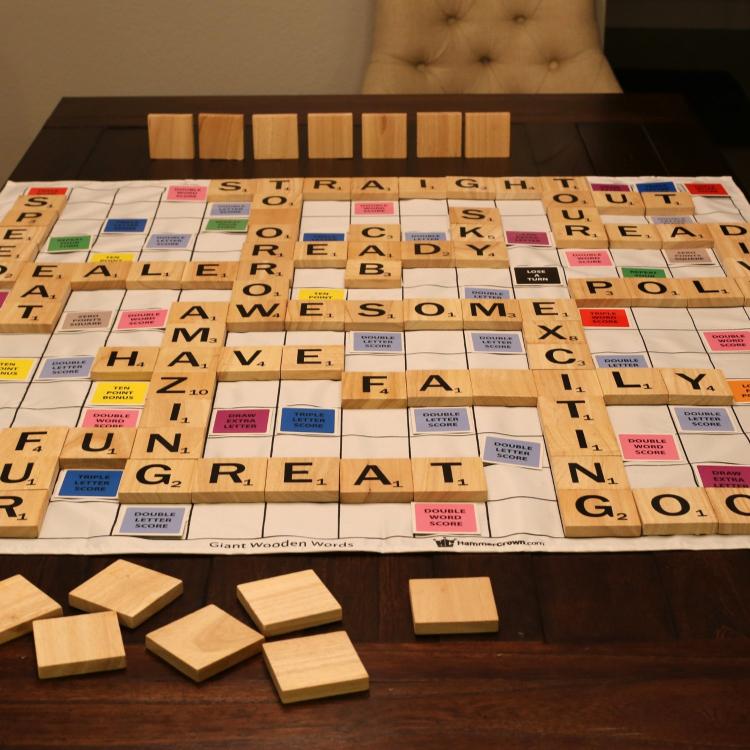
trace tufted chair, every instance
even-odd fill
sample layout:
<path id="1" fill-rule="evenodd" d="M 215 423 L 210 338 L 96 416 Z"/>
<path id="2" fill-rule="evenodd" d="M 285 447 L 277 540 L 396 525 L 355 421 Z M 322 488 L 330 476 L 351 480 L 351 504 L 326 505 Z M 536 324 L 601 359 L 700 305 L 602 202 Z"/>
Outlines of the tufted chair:
<path id="1" fill-rule="evenodd" d="M 363 93 L 382 94 L 405 93 L 619 93 L 621 89 L 602 51 L 593 0 L 378 0 L 372 52 L 363 85 Z"/>

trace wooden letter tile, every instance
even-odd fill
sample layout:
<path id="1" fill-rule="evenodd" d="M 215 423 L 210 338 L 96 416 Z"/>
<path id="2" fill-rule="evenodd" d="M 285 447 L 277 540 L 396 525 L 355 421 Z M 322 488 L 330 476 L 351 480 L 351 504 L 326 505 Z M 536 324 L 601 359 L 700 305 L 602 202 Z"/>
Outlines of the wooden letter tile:
<path id="1" fill-rule="evenodd" d="M 718 521 L 707 495 L 701 487 L 682 488 L 634 489 L 633 493 L 642 523 L 644 535 L 705 534 L 715 534 L 718 528 Z"/>
<path id="2" fill-rule="evenodd" d="M 419 502 L 450 501 L 483 502 L 487 501 L 487 488 L 482 461 L 478 458 L 413 458 L 412 463 L 412 470 L 414 490 L 414 501 Z"/>
<path id="3" fill-rule="evenodd" d="M 192 503 L 198 503 L 260 502 L 264 501 L 267 464 L 267 458 L 201 458 L 196 461 L 194 469 L 192 489 Z"/>
<path id="4" fill-rule="evenodd" d="M 404 313 L 404 330 L 455 330 L 463 328 L 461 300 L 447 298 L 445 299 L 407 299 L 403 301 Z"/>
<path id="5" fill-rule="evenodd" d="M 705 490 L 718 521 L 718 534 L 750 534 L 750 491 L 736 488 L 706 488 Z"/>
<path id="6" fill-rule="evenodd" d="M 298 115 L 294 113 L 286 114 L 252 114 L 253 158 L 257 160 L 274 159 L 299 159 Z"/>
<path id="7" fill-rule="evenodd" d="M 191 490 L 195 461 L 187 459 L 163 461 L 145 459 L 130 459 L 126 465 L 121 481 L 118 497 L 120 503 L 189 503 L 191 498 Z"/>
<path id="8" fill-rule="evenodd" d="M 176 578 L 125 560 L 120 558 L 69 592 L 69 602 L 71 606 L 87 612 L 114 611 L 120 623 L 130 628 L 135 628 L 178 597 L 183 591 L 182 581 Z"/>
<path id="9" fill-rule="evenodd" d="M 308 158 L 313 159 L 353 159 L 353 115 L 349 112 L 343 113 L 308 113 L 307 120 Z"/>
<path id="10" fill-rule="evenodd" d="M 229 114 L 199 113 L 198 121 L 199 159 L 244 160 L 244 119 L 242 114 Z"/>
<path id="11" fill-rule="evenodd" d="M 239 584 L 236 589 L 238 599 L 262 634 L 269 637 L 339 621 L 343 618 L 341 606 L 315 572 L 310 569 L 289 573 Z"/>
<path id="12" fill-rule="evenodd" d="M 339 458 L 287 458 L 275 457 L 268 460 L 265 498 L 266 502 L 337 502 L 339 495 Z"/>
<path id="13" fill-rule="evenodd" d="M 715 369 L 699 369 L 682 368 L 678 369 L 661 369 L 661 374 L 667 390 L 669 404 L 694 405 L 731 405 L 733 401 L 733 394 L 722 372 Z"/>
<path id="14" fill-rule="evenodd" d="M 105 428 L 71 428 L 68 432 L 65 443 L 59 458 L 60 469 L 77 468 L 94 468 L 98 469 L 113 468 L 123 468 L 130 457 L 136 433 L 134 428 L 118 428 L 113 429 Z"/>
<path id="15" fill-rule="evenodd" d="M 565 534 L 568 538 L 614 537 L 632 537 L 641 535 L 641 523 L 632 493 L 628 489 L 613 490 L 605 489 L 601 491 L 559 490 L 558 495 L 558 505 Z"/>
<path id="16" fill-rule="evenodd" d="M 0 492 L 0 538 L 34 538 L 38 536 L 49 503 L 50 489 L 43 490 L 13 490 Z"/>
<path id="17" fill-rule="evenodd" d="M 413 485 L 410 459 L 357 459 L 342 459 L 340 463 L 340 498 L 342 503 L 378 503 L 411 502 L 413 498 Z"/>
<path id="18" fill-rule="evenodd" d="M 194 126 L 192 114 L 148 114 L 147 120 L 149 147 L 149 155 L 151 159 L 193 159 L 195 155 L 194 142 Z"/>
<path id="19" fill-rule="evenodd" d="M 408 407 L 435 406 L 470 406 L 472 402 L 472 388 L 469 370 L 407 370 L 406 376 Z"/>
<path id="20" fill-rule="evenodd" d="M 270 345 L 255 347 L 251 346 L 233 347 L 224 347 L 220 356 L 217 371 L 217 381 L 272 380 L 278 380 L 280 376 L 282 351 L 283 346 Z"/>
<path id="21" fill-rule="evenodd" d="M 495 632 L 499 631 L 499 617 L 489 577 L 457 578 L 409 579 L 409 592 L 414 630 L 416 635 L 443 634 L 479 633 Z"/>
<path id="22" fill-rule="evenodd" d="M 405 159 L 407 155 L 407 118 L 406 113 L 362 113 L 361 118 L 362 146 L 362 159 Z"/>
<path id="23" fill-rule="evenodd" d="M 342 409 L 401 409 L 407 407 L 407 397 L 406 376 L 404 372 L 369 372 L 347 371 L 342 374 Z"/>
<path id="24" fill-rule="evenodd" d="M 0 645 L 32 631 L 32 622 L 41 619 L 60 616 L 64 613 L 60 605 L 21 575 L 17 574 L 0 581 Z"/>
<path id="25" fill-rule="evenodd" d="M 417 158 L 449 157 L 462 157 L 462 112 L 417 112 L 416 126 L 417 130 Z"/>
<path id="26" fill-rule="evenodd" d="M 648 368 L 616 369 L 603 368 L 595 370 L 606 405 L 656 405 L 668 403 L 668 393 L 660 369 Z"/>
<path id="27" fill-rule="evenodd" d="M 146 649 L 159 656 L 176 669 L 196 682 L 200 682 L 242 662 L 260 651 L 265 637 L 215 605 L 210 604 L 145 635 Z"/>
<path id="28" fill-rule="evenodd" d="M 344 363 L 344 346 L 334 345 L 315 346 L 311 345 L 288 345 L 283 348 L 281 363 L 281 379 L 306 380 L 341 380 Z"/>
<path id="29" fill-rule="evenodd" d="M 33 624 L 38 677 L 43 679 L 121 669 L 126 667 L 126 657 L 116 612 L 106 611 L 97 613 L 37 620 Z"/>
<path id="30" fill-rule="evenodd" d="M 343 631 L 336 632 L 277 641 L 263 645 L 263 655 L 282 704 L 369 690 L 369 677 L 347 634 Z"/>

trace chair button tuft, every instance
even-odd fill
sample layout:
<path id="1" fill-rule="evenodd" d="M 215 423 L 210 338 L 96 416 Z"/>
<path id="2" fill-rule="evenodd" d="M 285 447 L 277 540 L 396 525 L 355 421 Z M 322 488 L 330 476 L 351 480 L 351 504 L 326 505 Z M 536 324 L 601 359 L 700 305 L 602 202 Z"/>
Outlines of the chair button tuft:
<path id="1" fill-rule="evenodd" d="M 549 61 L 548 66 L 549 70 L 557 70 L 559 67 L 559 62 L 556 60 L 553 60 Z"/>
<path id="2" fill-rule="evenodd" d="M 454 24 L 458 19 L 457 16 L 453 15 L 447 15 L 445 18 L 446 23 L 450 25 Z"/>
<path id="3" fill-rule="evenodd" d="M 513 20 L 518 24 L 524 24 L 527 20 L 526 16 L 522 15 L 516 15 Z"/>
<path id="4" fill-rule="evenodd" d="M 484 55 L 479 58 L 479 63 L 483 65 L 486 65 L 491 63 L 492 61 L 490 57 L 486 55 Z"/>

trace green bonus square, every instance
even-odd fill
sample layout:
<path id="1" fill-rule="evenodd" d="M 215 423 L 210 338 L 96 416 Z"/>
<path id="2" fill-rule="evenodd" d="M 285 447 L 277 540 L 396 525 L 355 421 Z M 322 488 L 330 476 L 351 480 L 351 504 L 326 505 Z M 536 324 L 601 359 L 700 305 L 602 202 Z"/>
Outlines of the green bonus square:
<path id="1" fill-rule="evenodd" d="M 206 226 L 206 231 L 243 232 L 247 230 L 248 224 L 248 219 L 209 219 Z"/>
<path id="2" fill-rule="evenodd" d="M 666 272 L 660 268 L 642 268 L 629 267 L 625 268 L 622 268 L 622 273 L 624 278 L 666 278 Z"/>
<path id="3" fill-rule="evenodd" d="M 48 252 L 52 253 L 59 252 L 71 252 L 79 250 L 89 250 L 91 242 L 91 235 L 78 235 L 76 236 L 62 236 L 50 238 L 49 243 Z"/>

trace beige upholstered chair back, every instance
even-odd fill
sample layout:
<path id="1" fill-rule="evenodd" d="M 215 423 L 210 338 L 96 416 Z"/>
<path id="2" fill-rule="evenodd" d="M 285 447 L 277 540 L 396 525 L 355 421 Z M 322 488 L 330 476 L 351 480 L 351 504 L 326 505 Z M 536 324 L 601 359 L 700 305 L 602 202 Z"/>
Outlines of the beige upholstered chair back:
<path id="1" fill-rule="evenodd" d="M 621 90 L 602 51 L 593 0 L 378 0 L 372 53 L 363 84 L 363 93 L 612 93 Z"/>

